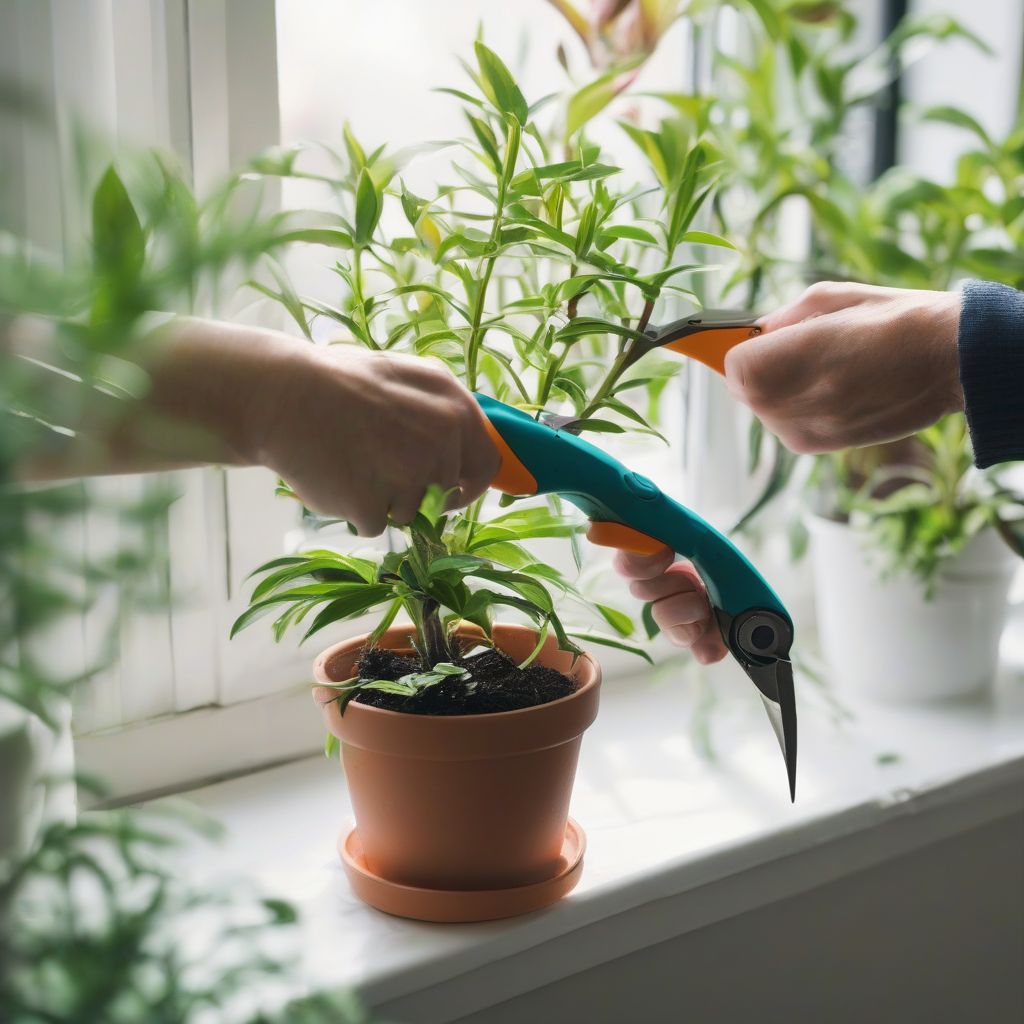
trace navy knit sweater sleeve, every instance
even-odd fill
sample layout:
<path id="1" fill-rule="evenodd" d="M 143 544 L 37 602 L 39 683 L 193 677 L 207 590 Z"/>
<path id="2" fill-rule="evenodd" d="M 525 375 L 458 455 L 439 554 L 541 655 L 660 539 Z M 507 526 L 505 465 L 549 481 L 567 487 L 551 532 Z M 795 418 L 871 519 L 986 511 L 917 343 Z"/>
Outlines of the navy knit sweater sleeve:
<path id="1" fill-rule="evenodd" d="M 963 387 L 966 413 L 977 465 L 982 468 L 1006 461 L 1024 460 L 1024 293 L 1003 285 L 979 281 L 969 281 L 964 288 L 958 338 L 961 383 Z"/>

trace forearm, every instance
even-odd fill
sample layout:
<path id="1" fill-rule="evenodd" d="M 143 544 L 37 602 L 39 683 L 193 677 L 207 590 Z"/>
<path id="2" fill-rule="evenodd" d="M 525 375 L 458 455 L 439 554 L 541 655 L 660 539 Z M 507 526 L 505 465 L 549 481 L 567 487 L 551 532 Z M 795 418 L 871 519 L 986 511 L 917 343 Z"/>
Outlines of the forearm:
<path id="1" fill-rule="evenodd" d="M 977 464 L 982 468 L 999 463 L 1024 459 L 1024 294 L 1006 286 L 989 282 L 971 281 L 965 286 L 959 323 L 958 346 L 965 407 Z"/>
<path id="2" fill-rule="evenodd" d="M 259 443 L 260 409 L 288 369 L 296 343 L 270 332 L 211 321 L 177 320 L 148 333 L 132 347 L 129 360 L 113 359 L 88 382 L 76 377 L 79 370 L 61 356 L 58 340 L 35 325 L 24 324 L 14 331 L 8 352 L 21 383 L 14 397 L 22 431 L 34 431 L 16 470 L 21 479 L 35 480 L 180 468 L 206 463 L 252 465 Z"/>

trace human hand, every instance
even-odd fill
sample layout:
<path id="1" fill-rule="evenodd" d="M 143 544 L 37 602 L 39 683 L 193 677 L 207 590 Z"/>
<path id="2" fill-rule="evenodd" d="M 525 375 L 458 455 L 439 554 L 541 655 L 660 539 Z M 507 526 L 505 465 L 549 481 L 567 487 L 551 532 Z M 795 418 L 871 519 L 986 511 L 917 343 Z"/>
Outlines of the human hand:
<path id="1" fill-rule="evenodd" d="M 264 408 L 273 410 L 259 426 L 251 443 L 251 459 L 272 469 L 285 479 L 304 503 L 317 512 L 349 520 L 361 535 L 372 536 L 382 533 L 389 519 L 402 525 L 414 519 L 428 486 L 435 484 L 446 490 L 457 489 L 450 500 L 453 507 L 468 504 L 485 491 L 499 469 L 500 458 L 488 435 L 484 415 L 472 395 L 441 364 L 411 356 L 366 350 L 353 346 L 322 347 L 289 341 L 289 350 L 278 373 L 266 381 L 271 390 Z"/>
<path id="2" fill-rule="evenodd" d="M 733 348 L 725 358 L 727 386 L 795 453 L 816 453 L 880 443 L 911 435 L 947 413 L 963 410 L 957 343 L 960 297 L 957 293 L 889 288 L 839 283 L 819 283 L 807 289 L 796 301 L 761 319 L 762 334 Z"/>
<path id="3" fill-rule="evenodd" d="M 692 564 L 687 561 L 676 561 L 674 552 L 667 548 L 649 557 L 621 551 L 616 553 L 614 564 L 617 571 L 630 580 L 630 590 L 633 596 L 643 601 L 652 602 L 652 617 L 673 644 L 690 649 L 700 664 L 709 664 L 722 660 L 728 652 L 714 618 L 704 585 Z"/>

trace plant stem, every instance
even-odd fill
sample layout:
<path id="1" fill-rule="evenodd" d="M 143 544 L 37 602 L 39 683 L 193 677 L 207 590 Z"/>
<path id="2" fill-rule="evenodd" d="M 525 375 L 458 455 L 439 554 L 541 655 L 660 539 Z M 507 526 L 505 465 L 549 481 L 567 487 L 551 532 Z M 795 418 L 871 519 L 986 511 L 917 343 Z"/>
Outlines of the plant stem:
<path id="1" fill-rule="evenodd" d="M 477 355 L 482 340 L 481 327 L 486 301 L 487 291 L 497 259 L 497 254 L 490 254 L 483 258 L 477 294 L 474 302 L 470 334 L 464 349 L 466 381 L 468 389 L 474 391 L 477 385 Z M 508 183 L 514 174 L 520 143 L 519 126 L 509 121 L 507 129 L 505 159 L 499 174 L 495 210 L 488 246 L 490 253 L 497 247 L 503 222 L 504 206 Z"/>
<path id="2" fill-rule="evenodd" d="M 633 339 L 620 351 L 594 396 L 581 414 L 579 418 L 586 419 L 599 409 L 616 385 L 624 372 L 639 358 L 636 354 L 637 339 Z M 638 322 L 637 329 L 641 334 L 646 328 L 652 315 L 654 307 L 654 300 L 647 299 Z"/>
<path id="3" fill-rule="evenodd" d="M 477 386 L 477 357 L 480 341 L 480 327 L 483 316 L 487 290 L 493 271 L 496 257 L 490 256 L 483 259 L 483 273 L 480 279 L 473 309 L 470 334 L 465 347 L 465 364 L 467 387 L 470 391 L 475 391 Z M 496 227 L 500 219 L 500 213 L 496 213 L 495 222 Z"/>
<path id="4" fill-rule="evenodd" d="M 440 606 L 437 601 L 425 596 L 410 597 L 405 603 L 406 609 L 416 627 L 419 641 L 422 667 L 427 671 L 440 662 L 450 661 L 454 655 L 447 638 L 440 616 Z"/>
<path id="5" fill-rule="evenodd" d="M 362 257 L 363 249 L 360 245 L 354 249 L 353 272 L 353 289 L 354 297 L 365 339 L 368 346 L 374 349 L 381 348 L 372 338 L 365 310 L 365 301 L 363 293 L 363 278 Z"/>

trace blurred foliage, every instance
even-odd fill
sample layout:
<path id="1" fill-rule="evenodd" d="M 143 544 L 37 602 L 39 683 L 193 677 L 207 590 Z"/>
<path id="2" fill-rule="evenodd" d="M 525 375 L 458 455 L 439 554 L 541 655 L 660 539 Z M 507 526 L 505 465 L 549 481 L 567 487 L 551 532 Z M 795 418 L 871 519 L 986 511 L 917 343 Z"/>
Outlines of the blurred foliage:
<path id="1" fill-rule="evenodd" d="M 72 822 L 54 812 L 48 798 L 86 780 L 59 777 L 59 765 L 31 761 L 33 719 L 57 734 L 65 727 L 71 690 L 111 663 L 121 609 L 158 608 L 167 598 L 157 536 L 173 495 L 155 478 L 136 501 L 97 500 L 83 483 L 31 486 L 18 484 L 19 467 L 45 453 L 77 423 L 122 411 L 148 387 L 141 357 L 152 313 L 192 310 L 199 292 L 214 294 L 224 275 L 243 273 L 255 260 L 287 242 L 289 218 L 262 218 L 245 182 L 234 181 L 200 204 L 171 160 L 158 153 L 123 154 L 94 173 L 86 166 L 102 149 L 81 138 L 68 200 L 67 223 L 80 216 L 84 231 L 61 253 L 41 252 L 9 230 L 0 235 L 0 661 L 0 739 L 7 768 L 34 776 L 5 778 L 4 812 L 28 841 L 0 850 L 0 1017 L 6 1024 L 230 1021 L 271 1022 L 364 1020 L 350 1001 L 323 996 L 290 1003 L 302 979 L 283 941 L 297 918 L 289 904 L 248 893 L 205 892 L 189 885 L 166 855 L 189 824 L 182 812 L 158 809 L 84 813 Z M 108 610 L 109 642 L 98 644 L 94 662 L 70 676 L 57 670 L 61 631 L 88 612 L 99 629 Z M 106 521 L 118 541 L 104 557 L 85 558 L 69 539 L 85 514 L 98 529 Z M 28 331 L 52 355 L 61 372 L 42 375 L 25 359 L 18 342 Z M 39 108 L 25 108 L 11 90 L 1 90 L 8 115 L 43 117 Z M 28 826 L 42 816 L 38 835 Z"/>

